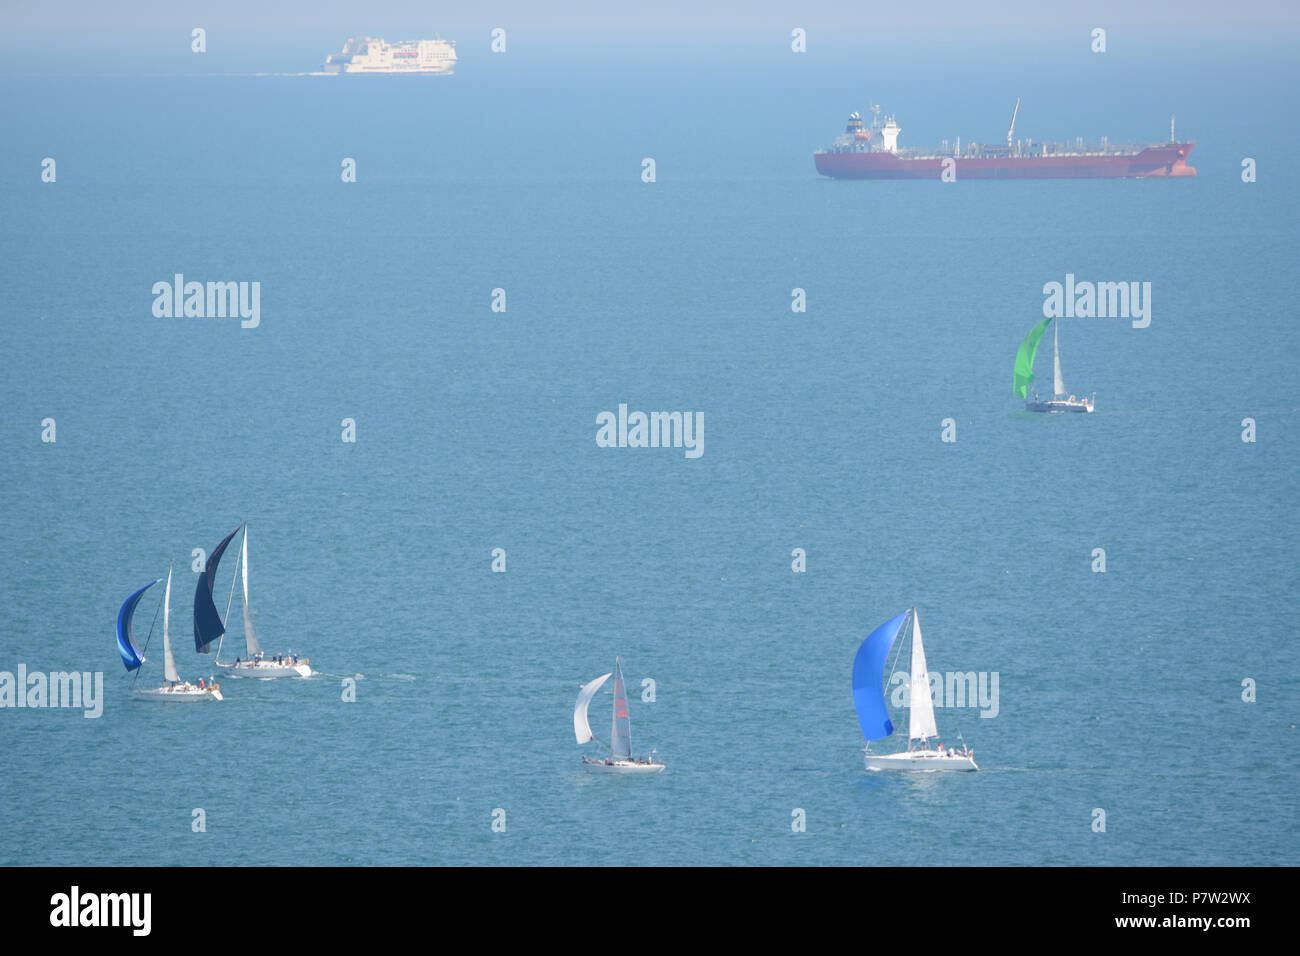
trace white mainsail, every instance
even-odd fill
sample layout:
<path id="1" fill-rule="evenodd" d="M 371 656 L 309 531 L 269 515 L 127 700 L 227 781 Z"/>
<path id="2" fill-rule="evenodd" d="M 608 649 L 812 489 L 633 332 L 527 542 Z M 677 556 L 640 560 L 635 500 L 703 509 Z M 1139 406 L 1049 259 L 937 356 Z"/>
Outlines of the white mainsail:
<path id="1" fill-rule="evenodd" d="M 172 570 L 169 566 L 169 573 L 165 589 L 164 604 L 164 676 L 166 681 L 173 683 L 179 682 L 180 678 L 176 668 L 170 643 L 168 626 L 170 602 L 170 590 L 172 575 Z"/>
<path id="2" fill-rule="evenodd" d="M 1063 396 L 1067 394 L 1063 381 L 1059 355 L 1059 317 L 1054 324 L 1054 396 Z"/>
<path id="3" fill-rule="evenodd" d="M 929 678 L 917 612 L 913 608 L 913 639 L 909 696 L 909 739 L 924 741 L 929 738 L 938 736 L 930 689 Z"/>
<path id="4" fill-rule="evenodd" d="M 256 638 L 251 620 L 249 599 L 248 570 L 247 525 L 245 523 L 241 554 L 242 570 L 242 584 L 243 614 L 247 652 L 250 659 L 263 652 Z"/>
<path id="5" fill-rule="evenodd" d="M 595 694 L 607 679 L 612 675 L 612 671 L 590 682 L 582 687 L 578 696 L 573 716 L 575 735 L 578 743 L 583 744 L 594 739 L 588 721 L 588 707 Z"/>

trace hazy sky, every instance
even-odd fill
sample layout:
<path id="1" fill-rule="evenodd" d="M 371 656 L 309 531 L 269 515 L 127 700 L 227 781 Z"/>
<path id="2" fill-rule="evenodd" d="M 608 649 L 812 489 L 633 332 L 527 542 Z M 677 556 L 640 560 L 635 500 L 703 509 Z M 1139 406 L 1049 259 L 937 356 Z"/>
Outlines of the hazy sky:
<path id="1" fill-rule="evenodd" d="M 149 0 L 0 0 L 0 27 L 7 29 L 161 29 L 199 25 L 222 28 L 367 30 L 373 24 L 445 29 L 491 25 L 534 29 L 549 28 L 570 31 L 618 31 L 646 29 L 657 31 L 788 29 L 793 26 L 854 29 L 895 28 L 1019 27 L 1115 23 L 1187 25 L 1298 23 L 1300 4 L 1297 0 L 1097 0 L 1063 3 L 1046 0 L 936 0 L 881 2 L 834 0 L 579 0 L 499 0 L 444 2 L 437 0 Z"/>

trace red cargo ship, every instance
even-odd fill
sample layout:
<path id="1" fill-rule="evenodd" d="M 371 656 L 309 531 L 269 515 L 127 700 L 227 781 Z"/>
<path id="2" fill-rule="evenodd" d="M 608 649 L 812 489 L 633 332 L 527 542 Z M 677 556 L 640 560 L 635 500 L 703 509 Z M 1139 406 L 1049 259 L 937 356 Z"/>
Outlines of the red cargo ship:
<path id="1" fill-rule="evenodd" d="M 814 152 L 816 170 L 827 177 L 849 179 L 1016 179 L 1067 178 L 1195 177 L 1197 171 L 1185 162 L 1195 143 L 1178 143 L 1174 138 L 1174 125 L 1171 117 L 1170 142 L 1150 145 L 1114 145 L 1103 138 L 1100 144 L 1085 144 L 1080 137 L 1074 145 L 1013 139 L 1019 104 L 1018 100 L 1005 145 L 969 144 L 963 153 L 960 137 L 951 148 L 946 140 L 938 150 L 898 148 L 900 129 L 891 115 L 882 124 L 879 106 L 870 107 L 874 117 L 870 128 L 864 127 L 860 113 L 851 114 L 845 131 L 830 148 Z"/>

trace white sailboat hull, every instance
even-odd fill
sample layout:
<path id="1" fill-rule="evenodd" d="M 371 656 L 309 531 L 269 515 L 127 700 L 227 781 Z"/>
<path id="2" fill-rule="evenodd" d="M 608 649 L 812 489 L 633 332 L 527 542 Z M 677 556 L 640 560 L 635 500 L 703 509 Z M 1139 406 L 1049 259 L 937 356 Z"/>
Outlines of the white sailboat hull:
<path id="1" fill-rule="evenodd" d="M 1092 413 L 1094 409 L 1093 401 L 1086 399 L 1057 399 L 1026 402 L 1026 410 L 1033 412 L 1058 413 Z"/>
<path id="2" fill-rule="evenodd" d="M 590 772 L 622 774 L 652 774 L 662 772 L 666 765 L 662 763 L 638 763 L 634 761 L 618 760 L 605 761 L 601 760 L 592 760 L 584 756 L 582 760 L 582 767 Z"/>
<path id="3" fill-rule="evenodd" d="M 943 753 L 927 750 L 887 754 L 865 754 L 865 769 L 872 771 L 889 770 L 919 772 L 955 771 L 975 771 L 979 769 L 972 757 L 947 752 Z"/>
<path id="4" fill-rule="evenodd" d="M 289 664 L 264 661 L 259 662 L 245 661 L 225 663 L 216 662 L 216 666 L 225 676 L 263 679 L 287 677 L 309 677 L 314 673 L 307 663 Z"/>
<path id="5" fill-rule="evenodd" d="M 135 688 L 132 693 L 136 699 L 159 701 L 194 702 L 209 700 L 224 700 L 218 687 L 202 688 L 184 682 L 184 684 L 148 689 Z"/>

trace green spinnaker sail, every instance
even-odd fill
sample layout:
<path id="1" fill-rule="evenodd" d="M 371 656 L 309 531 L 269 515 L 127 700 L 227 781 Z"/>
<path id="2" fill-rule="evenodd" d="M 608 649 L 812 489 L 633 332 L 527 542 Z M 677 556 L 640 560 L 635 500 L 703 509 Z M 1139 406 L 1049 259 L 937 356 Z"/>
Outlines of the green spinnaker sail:
<path id="1" fill-rule="evenodd" d="M 1015 361 L 1013 385 L 1015 395 L 1021 398 L 1026 398 L 1028 386 L 1034 379 L 1033 366 L 1038 345 L 1052 319 L 1049 317 L 1034 327 L 1021 343 Z"/>

